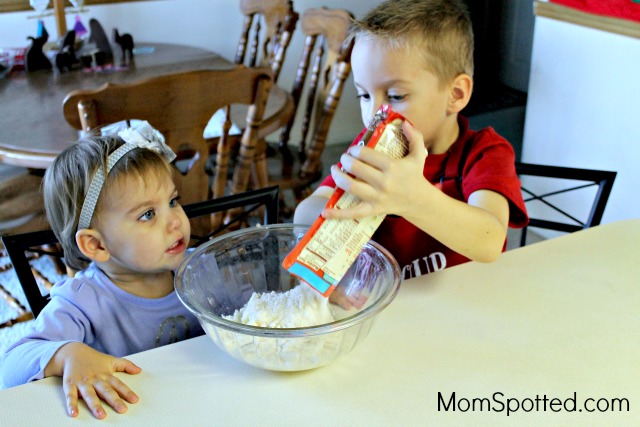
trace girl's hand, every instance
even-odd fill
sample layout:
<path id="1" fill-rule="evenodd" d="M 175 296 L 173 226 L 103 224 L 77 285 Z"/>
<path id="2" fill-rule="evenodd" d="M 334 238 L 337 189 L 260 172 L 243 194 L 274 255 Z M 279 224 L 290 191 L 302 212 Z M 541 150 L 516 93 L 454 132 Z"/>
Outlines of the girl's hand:
<path id="1" fill-rule="evenodd" d="M 423 173 L 424 163 L 427 155 L 421 133 L 406 120 L 403 124 L 403 131 L 409 142 L 409 152 L 403 159 L 395 159 L 364 146 L 353 146 L 340 159 L 344 172 L 334 165 L 331 170 L 332 176 L 338 187 L 360 199 L 360 203 L 352 208 L 344 209 L 325 209 L 322 214 L 326 218 L 345 219 L 360 218 L 376 214 L 396 214 L 402 216 L 404 206 L 410 206 L 416 189 L 425 184 Z"/>
<path id="2" fill-rule="evenodd" d="M 137 374 L 141 372 L 141 368 L 124 358 L 117 358 L 97 351 L 82 343 L 73 342 L 65 345 L 58 350 L 45 370 L 46 376 L 55 375 L 56 367 L 61 368 L 63 380 L 63 388 L 66 398 L 67 409 L 70 416 L 75 418 L 78 414 L 78 397 L 82 398 L 97 419 L 103 419 L 107 415 L 101 403 L 102 399 L 118 413 L 124 413 L 128 410 L 125 402 L 136 403 L 139 399 L 137 395 L 117 377 L 112 374 L 116 372 L 125 372 L 129 374 Z"/>

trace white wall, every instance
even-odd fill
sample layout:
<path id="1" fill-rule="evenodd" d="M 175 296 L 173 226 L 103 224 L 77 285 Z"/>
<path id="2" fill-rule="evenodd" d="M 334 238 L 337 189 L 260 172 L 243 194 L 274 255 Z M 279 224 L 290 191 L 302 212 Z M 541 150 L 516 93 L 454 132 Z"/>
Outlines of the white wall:
<path id="1" fill-rule="evenodd" d="M 116 27 L 122 33 L 131 33 L 137 41 L 175 43 L 196 46 L 214 51 L 233 61 L 242 22 L 242 16 L 239 10 L 239 0 L 165 0 L 157 1 L 124 3 L 100 6 L 88 6 L 89 12 L 82 15 L 83 24 L 88 27 L 89 18 L 96 18 L 102 25 L 108 35 L 112 34 L 112 28 Z M 350 142 L 362 127 L 355 90 L 351 79 L 347 82 L 330 132 L 329 141 L 336 142 Z M 27 37 L 36 33 L 37 24 L 35 19 L 27 19 L 33 12 L 0 13 L 0 47 L 28 46 Z M 381 0 L 305 0 L 295 2 L 297 12 L 301 13 L 308 8 L 324 6 L 331 8 L 343 8 L 349 10 L 357 17 L 361 17 Z M 279 83 L 284 89 L 290 89 L 295 75 L 295 69 L 302 50 L 303 36 L 296 31 L 286 58 Z M 44 22 L 51 39 L 57 34 L 53 17 L 47 17 Z M 67 15 L 67 26 L 73 29 L 74 15 Z"/>
<path id="2" fill-rule="evenodd" d="M 640 39 L 619 35 L 543 17 L 536 18 L 527 110 L 526 114 L 522 161 L 586 168 L 613 170 L 619 172 L 603 218 L 604 223 L 622 219 L 640 217 L 640 199 L 638 186 L 640 182 L 640 140 L 638 106 L 640 98 Z"/>

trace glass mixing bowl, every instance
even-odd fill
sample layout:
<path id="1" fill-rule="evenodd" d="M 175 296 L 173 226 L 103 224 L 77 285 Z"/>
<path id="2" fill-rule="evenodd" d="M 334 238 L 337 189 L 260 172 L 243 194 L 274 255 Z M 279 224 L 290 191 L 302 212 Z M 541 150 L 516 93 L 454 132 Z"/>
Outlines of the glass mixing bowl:
<path id="1" fill-rule="evenodd" d="M 351 351 L 366 337 L 376 316 L 395 298 L 400 284 L 400 269 L 394 258 L 382 247 L 370 240 L 332 294 L 327 303 L 335 321 L 310 327 L 274 328 L 247 325 L 225 318 L 244 306 L 254 293 L 285 292 L 297 286 L 309 286 L 287 272 L 281 265 L 284 258 L 301 238 L 308 228 L 289 224 L 279 224 L 244 229 L 221 236 L 198 247 L 185 258 L 176 273 L 175 280 L 177 294 L 186 307 L 196 315 L 207 334 L 218 347 L 237 359 L 255 367 L 278 371 L 297 371 L 320 367 Z"/>

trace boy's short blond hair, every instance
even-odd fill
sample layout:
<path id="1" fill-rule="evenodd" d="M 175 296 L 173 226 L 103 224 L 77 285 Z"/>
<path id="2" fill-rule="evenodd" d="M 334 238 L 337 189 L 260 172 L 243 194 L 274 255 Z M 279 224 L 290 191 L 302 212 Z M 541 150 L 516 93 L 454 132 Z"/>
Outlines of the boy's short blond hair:
<path id="1" fill-rule="evenodd" d="M 44 177 L 43 190 L 46 214 L 50 225 L 63 248 L 66 265 L 76 270 L 81 270 L 87 267 L 90 261 L 78 248 L 75 237 L 82 208 L 91 180 L 98 168 L 105 168 L 108 156 L 126 142 L 116 136 L 102 136 L 90 135 L 75 143 L 61 153 L 47 170 Z M 125 176 L 132 176 L 146 177 L 150 174 L 167 173 L 171 174 L 172 170 L 168 163 L 158 154 L 148 149 L 134 149 L 125 154 L 114 166 L 108 174 L 99 197 L 94 217 L 99 217 L 101 201 L 115 182 Z"/>
<path id="2" fill-rule="evenodd" d="M 472 77 L 474 65 L 473 57 L 474 41 L 471 19 L 465 5 L 458 0 L 388 0 L 375 7 L 363 18 L 354 22 L 351 31 L 351 36 L 357 39 L 361 37 L 371 37 L 398 48 L 416 48 L 424 55 L 428 70 L 435 74 L 443 86 L 460 74 L 466 74 Z"/>

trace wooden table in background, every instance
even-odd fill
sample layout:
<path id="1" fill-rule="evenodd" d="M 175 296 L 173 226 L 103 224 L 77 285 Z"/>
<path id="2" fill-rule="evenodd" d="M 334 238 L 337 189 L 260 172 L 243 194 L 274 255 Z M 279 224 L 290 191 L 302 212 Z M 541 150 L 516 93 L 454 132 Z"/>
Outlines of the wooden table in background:
<path id="1" fill-rule="evenodd" d="M 198 48 L 186 46 L 156 43 L 137 44 L 142 48 L 154 48 L 152 53 L 140 53 L 135 56 L 135 65 L 126 70 L 98 72 L 85 72 L 80 70 L 64 73 L 53 71 L 40 71 L 32 73 L 21 71 L 12 73 L 9 78 L 0 80 L 0 163 L 39 169 L 45 169 L 63 149 L 78 139 L 78 132 L 68 125 L 63 116 L 62 108 L 63 100 L 70 91 L 78 89 L 95 89 L 106 83 L 127 83 L 174 72 L 205 69 L 230 69 L 236 65 L 213 52 Z M 283 91 L 274 86 L 265 117 L 285 104 L 286 97 Z"/>

